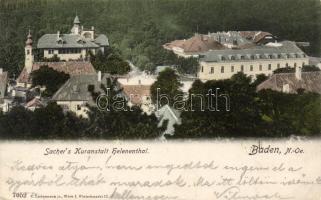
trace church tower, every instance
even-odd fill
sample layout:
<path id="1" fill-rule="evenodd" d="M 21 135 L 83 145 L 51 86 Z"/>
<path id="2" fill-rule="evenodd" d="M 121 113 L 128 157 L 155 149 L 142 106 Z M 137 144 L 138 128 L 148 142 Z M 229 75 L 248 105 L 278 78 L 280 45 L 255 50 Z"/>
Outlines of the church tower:
<path id="1" fill-rule="evenodd" d="M 81 32 L 80 21 L 77 15 L 76 16 L 74 19 L 73 25 L 74 24 L 71 30 L 72 35 L 73 34 L 77 34 L 80 35 Z"/>
<path id="2" fill-rule="evenodd" d="M 34 60 L 34 56 L 32 50 L 32 46 L 33 42 L 32 40 L 32 36 L 30 32 L 30 31 L 29 29 L 29 33 L 27 37 L 25 49 L 25 67 L 28 73 L 30 73 L 31 72 Z"/>

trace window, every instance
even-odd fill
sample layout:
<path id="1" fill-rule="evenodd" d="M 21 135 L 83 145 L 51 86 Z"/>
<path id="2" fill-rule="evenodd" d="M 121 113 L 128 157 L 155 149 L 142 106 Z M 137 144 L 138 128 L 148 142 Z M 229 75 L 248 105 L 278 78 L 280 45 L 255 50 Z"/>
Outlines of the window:
<path id="1" fill-rule="evenodd" d="M 278 68 L 280 68 L 280 64 L 278 62 L 277 67 Z"/>
<path id="2" fill-rule="evenodd" d="M 27 55 L 31 54 L 30 53 L 30 50 L 27 50 Z"/>
<path id="3" fill-rule="evenodd" d="M 268 58 L 271 59 L 273 58 L 272 55 L 269 55 Z"/>
<path id="4" fill-rule="evenodd" d="M 81 49 L 59 49 L 59 54 L 77 54 L 81 53 Z M 52 52 L 53 54 L 53 49 Z"/>
<path id="5" fill-rule="evenodd" d="M 271 64 L 268 64 L 268 70 L 271 70 Z"/>
<path id="6" fill-rule="evenodd" d="M 201 72 L 203 73 L 204 69 L 203 65 L 201 68 Z"/>
<path id="7" fill-rule="evenodd" d="M 221 59 L 223 61 L 225 61 L 226 60 L 224 56 L 222 56 Z"/>
<path id="8" fill-rule="evenodd" d="M 221 73 L 224 73 L 224 66 L 221 66 Z"/>
<path id="9" fill-rule="evenodd" d="M 231 60 L 235 60 L 235 56 L 231 56 Z"/>
<path id="10" fill-rule="evenodd" d="M 264 59 L 264 56 L 262 55 L 259 56 L 260 59 Z"/>
<path id="11" fill-rule="evenodd" d="M 250 56 L 253 61 L 255 58 L 255 57 L 256 56 L 252 55 Z"/>
<path id="12" fill-rule="evenodd" d="M 289 84 L 284 84 L 282 88 L 282 91 L 285 93 L 289 93 L 290 91 Z"/>
<path id="13" fill-rule="evenodd" d="M 77 110 L 81 110 L 81 106 L 79 105 L 77 105 Z"/>
<path id="14" fill-rule="evenodd" d="M 211 67 L 210 74 L 214 74 L 214 67 Z"/>
<path id="15" fill-rule="evenodd" d="M 250 71 L 253 71 L 253 65 L 250 65 Z"/>
<path id="16" fill-rule="evenodd" d="M 297 63 L 294 63 L 294 67 L 297 67 Z"/>
<path id="17" fill-rule="evenodd" d="M 231 72 L 234 72 L 234 66 L 231 66 Z"/>
<path id="18" fill-rule="evenodd" d="M 243 60 L 245 59 L 245 56 L 242 56 L 240 57 L 242 61 Z"/>
<path id="19" fill-rule="evenodd" d="M 286 65 L 287 68 L 289 66 L 287 62 Z"/>
<path id="20" fill-rule="evenodd" d="M 277 56 L 280 60 L 281 58 L 281 54 L 278 54 L 278 56 Z"/>
<path id="21" fill-rule="evenodd" d="M 244 67 L 245 66 L 241 65 L 241 72 L 244 72 Z"/>
<path id="22" fill-rule="evenodd" d="M 259 67 L 259 71 L 262 71 L 262 65 L 260 63 Z"/>
<path id="23" fill-rule="evenodd" d="M 302 68 L 305 64 L 305 63 L 304 61 L 302 64 Z"/>
<path id="24" fill-rule="evenodd" d="M 48 54 L 53 54 L 54 52 L 54 50 L 53 49 L 49 49 L 48 52 Z"/>

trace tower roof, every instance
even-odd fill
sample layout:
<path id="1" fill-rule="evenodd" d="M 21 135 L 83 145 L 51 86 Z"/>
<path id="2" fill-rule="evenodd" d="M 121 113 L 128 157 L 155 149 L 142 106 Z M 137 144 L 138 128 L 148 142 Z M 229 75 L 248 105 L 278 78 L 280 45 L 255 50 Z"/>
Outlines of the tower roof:
<path id="1" fill-rule="evenodd" d="M 33 41 L 32 40 L 32 36 L 30 31 L 30 29 L 27 37 L 26 44 L 27 45 L 32 45 Z"/>
<path id="2" fill-rule="evenodd" d="M 80 21 L 77 15 L 76 15 L 74 19 L 74 24 L 80 24 Z"/>

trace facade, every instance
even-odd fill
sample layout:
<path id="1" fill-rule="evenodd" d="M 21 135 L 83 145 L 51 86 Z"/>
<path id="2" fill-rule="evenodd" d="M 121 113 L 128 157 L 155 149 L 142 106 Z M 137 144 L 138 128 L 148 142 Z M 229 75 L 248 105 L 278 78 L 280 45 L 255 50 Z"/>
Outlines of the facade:
<path id="1" fill-rule="evenodd" d="M 242 49 L 230 49 L 210 51 L 204 54 L 200 55 L 200 68 L 197 76 L 202 80 L 214 80 L 231 78 L 235 73 L 242 72 L 245 74 L 254 78 L 259 74 L 271 75 L 275 69 L 286 67 L 295 67 L 307 65 L 309 61 L 309 59 L 305 53 L 294 44 L 296 43 L 289 41 L 285 41 L 278 43 L 269 43 L 265 45 L 255 46 L 254 48 Z"/>
<path id="2" fill-rule="evenodd" d="M 94 27 L 91 27 L 91 29 L 85 29 L 80 23 L 78 16 L 75 16 L 74 23 L 70 33 L 68 34 L 63 34 L 58 31 L 56 34 L 45 34 L 38 40 L 37 47 L 43 54 L 43 58 L 51 58 L 55 56 L 55 55 L 61 60 L 67 61 L 72 60 L 81 60 L 85 59 L 90 50 L 93 54 L 96 54 L 98 50 L 104 52 L 106 47 L 109 46 L 109 42 L 107 36 L 103 34 L 96 35 Z"/>
<path id="3" fill-rule="evenodd" d="M 103 92 L 101 88 L 101 84 L 106 85 L 106 75 L 102 75 L 99 71 L 97 74 L 93 74 L 79 75 L 73 76 L 53 95 L 52 100 L 54 101 L 64 109 L 64 111 L 69 111 L 74 112 L 77 116 L 81 116 L 87 119 L 88 115 L 87 113 L 88 111 L 88 105 L 94 106 L 95 102 L 91 93 L 88 88 L 92 86 L 95 92 Z"/>

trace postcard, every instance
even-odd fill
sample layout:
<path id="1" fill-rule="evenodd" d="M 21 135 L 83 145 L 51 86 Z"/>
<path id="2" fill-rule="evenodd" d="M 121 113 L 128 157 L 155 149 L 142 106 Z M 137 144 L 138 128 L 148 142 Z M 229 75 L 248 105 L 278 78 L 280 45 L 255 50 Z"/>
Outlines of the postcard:
<path id="1" fill-rule="evenodd" d="M 0 200 L 34 199 L 139 200 L 321 200 L 321 8 L 321 1 L 316 0 L 93 0 L 0 0 Z"/>

